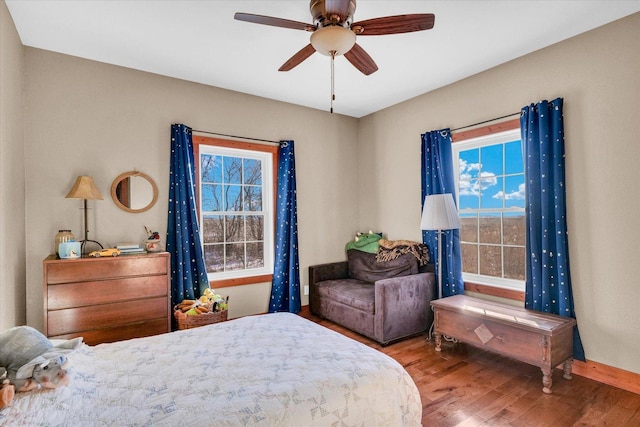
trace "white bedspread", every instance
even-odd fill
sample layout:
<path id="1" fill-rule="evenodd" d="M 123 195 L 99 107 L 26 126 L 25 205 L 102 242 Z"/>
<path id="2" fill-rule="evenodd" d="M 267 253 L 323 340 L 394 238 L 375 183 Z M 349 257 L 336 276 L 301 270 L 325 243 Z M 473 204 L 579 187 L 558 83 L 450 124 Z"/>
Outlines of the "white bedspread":
<path id="1" fill-rule="evenodd" d="M 174 333 L 90 347 L 85 345 L 70 356 L 70 385 L 59 389 L 17 394 L 12 406 L 0 412 L 0 425 L 51 426 L 344 426 L 420 426 L 422 409 L 418 389 L 408 374 L 395 360 L 373 349 L 293 314 L 279 313 L 244 318 Z"/>

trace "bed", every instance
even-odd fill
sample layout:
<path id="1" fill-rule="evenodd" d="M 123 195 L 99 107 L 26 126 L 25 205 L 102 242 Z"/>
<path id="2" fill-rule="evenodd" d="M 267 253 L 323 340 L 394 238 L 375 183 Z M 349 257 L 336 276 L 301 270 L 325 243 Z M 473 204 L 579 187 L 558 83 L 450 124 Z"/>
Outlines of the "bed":
<path id="1" fill-rule="evenodd" d="M 84 345 L 69 356 L 70 385 L 62 388 L 16 394 L 13 404 L 0 413 L 0 425 L 57 426 L 182 426 L 420 426 L 422 410 L 420 397 L 415 383 L 399 363 L 382 353 L 294 314 L 277 313 L 245 317 L 226 322 L 149 337 L 93 346 Z"/>

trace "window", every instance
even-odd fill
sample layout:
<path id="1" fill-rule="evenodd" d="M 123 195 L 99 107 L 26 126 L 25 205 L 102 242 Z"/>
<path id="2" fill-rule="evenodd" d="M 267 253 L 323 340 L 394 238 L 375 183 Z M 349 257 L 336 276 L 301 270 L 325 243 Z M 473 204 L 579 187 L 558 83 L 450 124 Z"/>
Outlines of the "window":
<path id="1" fill-rule="evenodd" d="M 198 213 L 205 263 L 209 279 L 217 287 L 271 280 L 270 276 L 273 272 L 274 196 L 275 168 L 277 147 L 194 136 L 194 140 L 198 195 Z"/>
<path id="2" fill-rule="evenodd" d="M 458 170 L 456 178 L 457 195 L 461 227 L 460 231 L 463 277 L 466 282 L 520 291 L 524 291 L 525 269 L 525 186 L 524 167 L 519 128 L 464 140 L 453 144 L 453 158 Z"/>

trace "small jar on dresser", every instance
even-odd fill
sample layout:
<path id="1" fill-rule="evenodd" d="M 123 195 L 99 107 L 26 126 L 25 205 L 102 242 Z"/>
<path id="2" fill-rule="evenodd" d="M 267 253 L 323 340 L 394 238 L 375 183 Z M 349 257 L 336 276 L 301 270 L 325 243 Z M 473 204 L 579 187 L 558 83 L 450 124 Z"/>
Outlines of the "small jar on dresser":
<path id="1" fill-rule="evenodd" d="M 126 255 L 115 257 L 60 259 L 53 255 L 46 258 L 43 263 L 44 319 L 44 334 L 49 338 L 66 339 L 82 336 L 87 344 L 91 345 L 165 333 L 171 331 L 170 288 L 170 258 L 167 252 L 150 254 Z"/>

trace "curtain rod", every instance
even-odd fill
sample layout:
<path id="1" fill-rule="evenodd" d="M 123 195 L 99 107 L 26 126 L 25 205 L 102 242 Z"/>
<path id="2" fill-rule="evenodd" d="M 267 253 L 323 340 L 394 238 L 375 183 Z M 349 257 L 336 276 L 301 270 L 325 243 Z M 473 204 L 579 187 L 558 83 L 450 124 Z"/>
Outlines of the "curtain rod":
<path id="1" fill-rule="evenodd" d="M 198 130 L 193 129 L 192 132 L 194 132 L 208 134 L 221 136 L 234 138 L 248 140 L 261 142 L 273 144 L 280 144 L 280 141 L 276 141 L 264 139 L 247 137 L 232 135 L 213 132 Z"/>
<path id="2" fill-rule="evenodd" d="M 450 132 L 453 132 L 464 129 L 491 122 L 521 114 L 521 112 L 517 112 L 515 113 L 514 113 L 499 117 L 487 120 L 473 124 L 467 125 L 450 130 Z"/>

